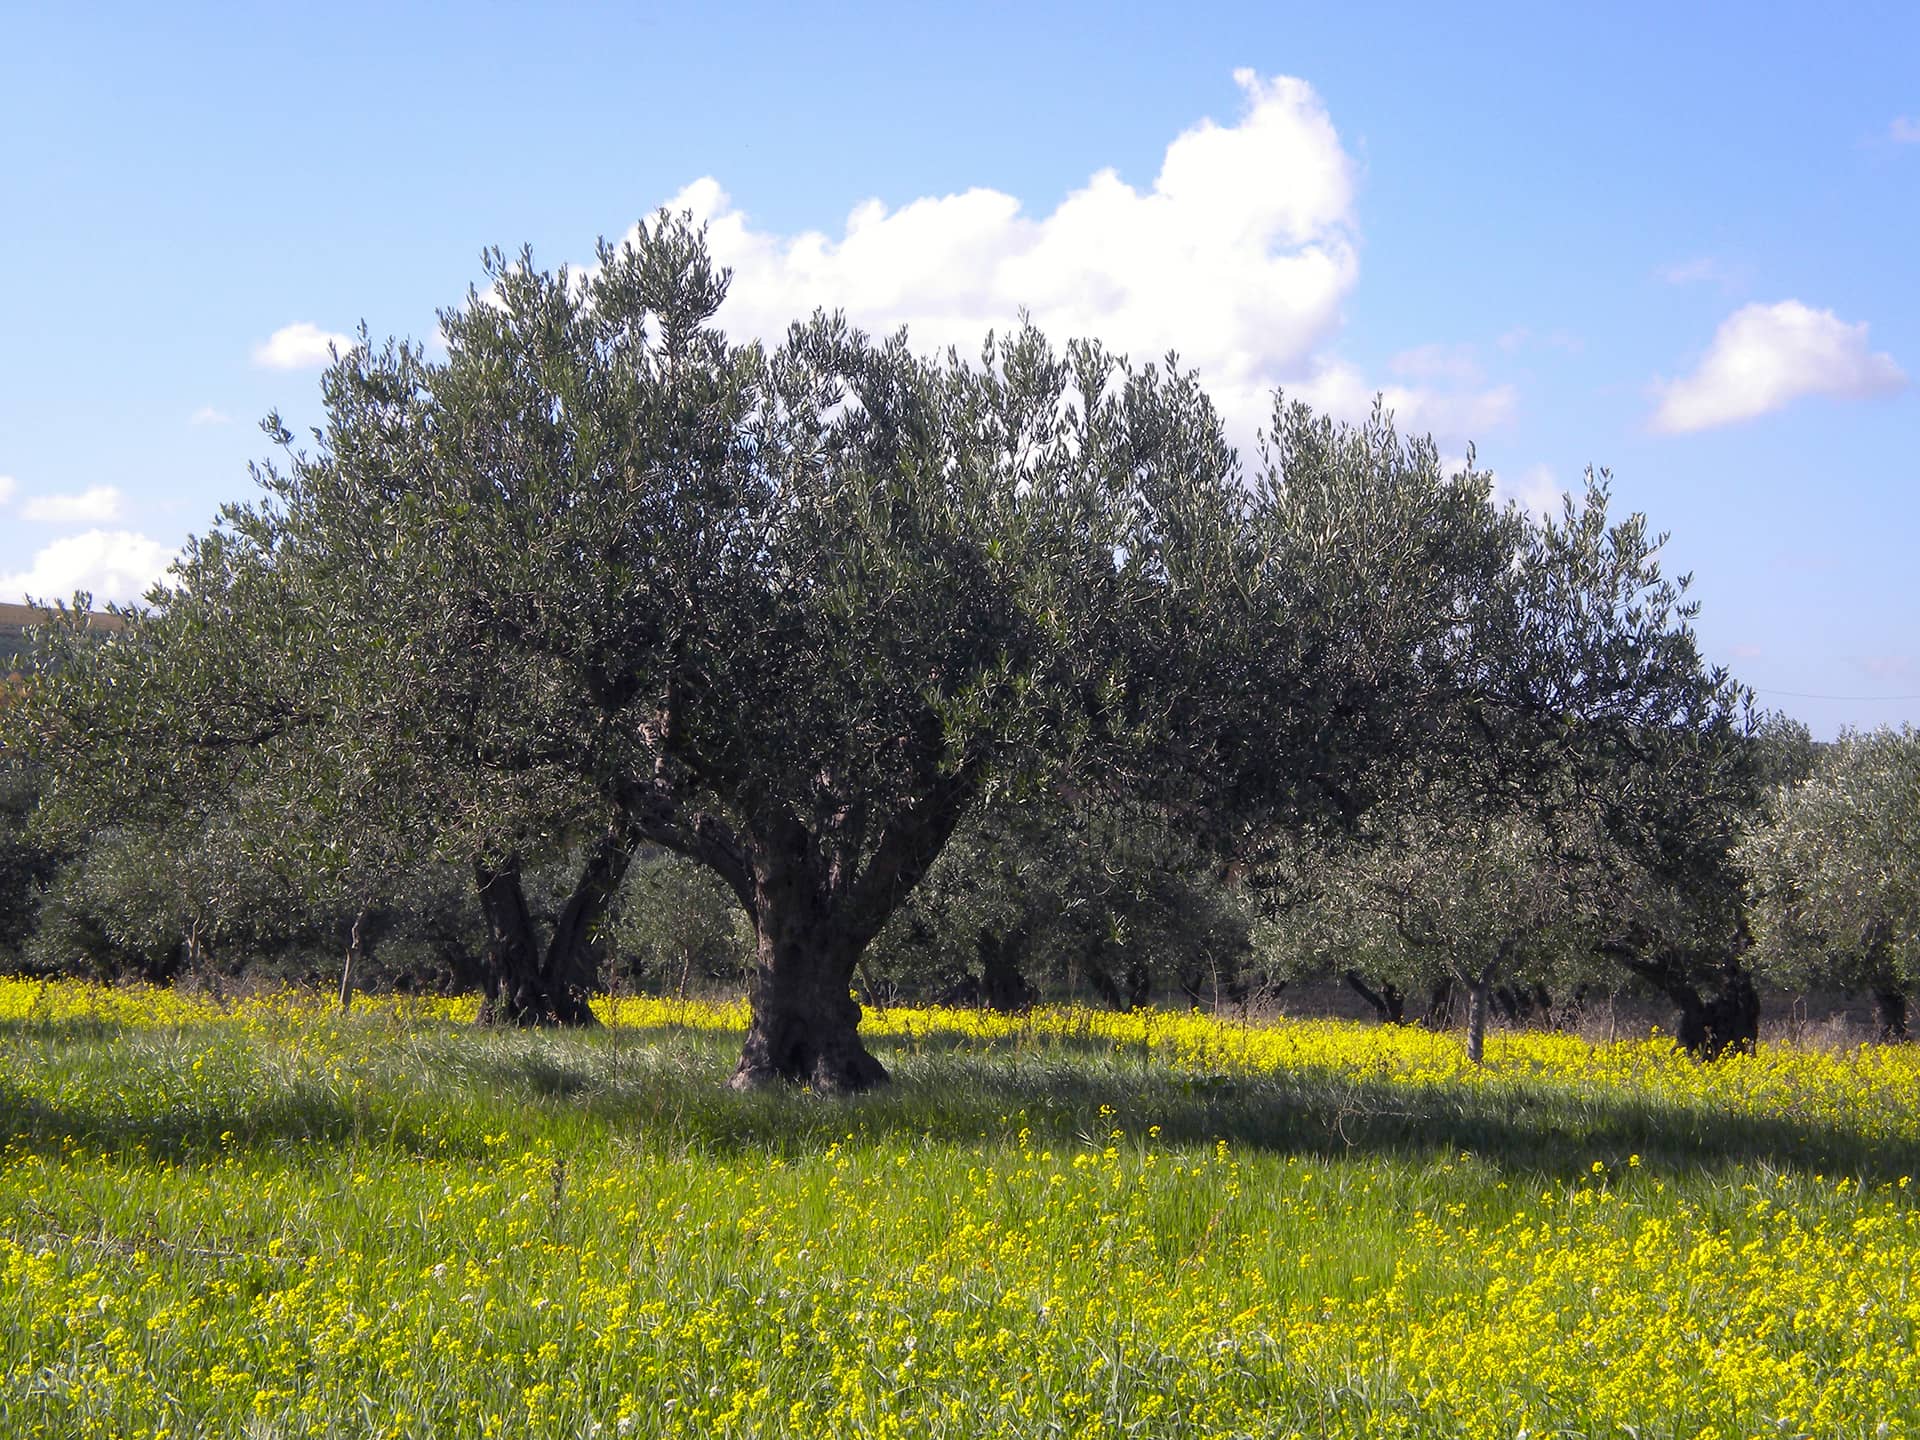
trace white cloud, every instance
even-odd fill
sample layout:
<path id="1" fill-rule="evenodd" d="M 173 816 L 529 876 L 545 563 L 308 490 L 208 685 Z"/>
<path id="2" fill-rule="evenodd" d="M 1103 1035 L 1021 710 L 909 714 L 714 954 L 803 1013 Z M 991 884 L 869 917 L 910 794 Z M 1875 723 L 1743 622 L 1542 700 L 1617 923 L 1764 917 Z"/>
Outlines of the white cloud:
<path id="1" fill-rule="evenodd" d="M 330 347 L 345 353 L 354 343 L 351 337 L 337 332 L 324 331 L 309 322 L 298 322 L 281 328 L 253 349 L 252 356 L 255 365 L 270 369 L 291 370 L 322 367 L 331 362 Z"/>
<path id="2" fill-rule="evenodd" d="M 1055 341 L 1092 335 L 1143 363 L 1174 349 L 1197 370 L 1239 437 L 1266 420 L 1273 386 L 1312 373 L 1314 348 L 1338 327 L 1342 304 L 1358 279 L 1353 165 L 1317 93 L 1303 80 L 1240 71 L 1243 111 L 1232 125 L 1202 121 L 1170 142 L 1152 187 L 1136 190 L 1111 169 L 1099 171 L 1045 215 L 1030 214 L 1017 197 L 989 188 L 917 199 L 895 208 L 871 199 L 853 208 L 840 234 L 781 235 L 757 229 L 715 178 L 701 178 L 667 202 L 705 222 L 713 258 L 733 269 L 733 287 L 720 321 L 732 334 L 778 340 L 792 320 L 822 307 L 843 309 L 854 324 L 883 335 L 906 323 L 917 346 L 975 355 L 988 328 L 1006 331 L 1023 307 Z"/>
<path id="3" fill-rule="evenodd" d="M 17 480 L 11 475 L 0 474 L 0 506 L 9 503 L 17 488 Z"/>
<path id="4" fill-rule="evenodd" d="M 1300 399 L 1315 410 L 1341 420 L 1356 421 L 1366 418 L 1377 394 L 1394 417 L 1401 435 L 1430 434 L 1442 445 L 1461 447 L 1510 422 L 1518 405 L 1515 387 L 1504 384 L 1482 389 L 1456 388 L 1443 390 L 1423 386 L 1371 385 L 1359 370 L 1341 361 L 1322 364 L 1303 381 L 1286 384 L 1287 399 Z"/>
<path id="5" fill-rule="evenodd" d="M 1494 478 L 1495 498 L 1503 503 L 1515 502 L 1524 510 L 1536 516 L 1558 516 L 1561 512 L 1565 489 L 1550 466 L 1539 463 L 1511 477 L 1497 471 Z"/>
<path id="6" fill-rule="evenodd" d="M 233 423 L 232 416 L 209 405 L 198 409 L 189 417 L 189 423 L 195 426 L 205 426 L 210 425 L 219 426 Z"/>
<path id="7" fill-rule="evenodd" d="M 1892 141 L 1901 144 L 1920 144 L 1920 121 L 1906 116 L 1900 116 L 1893 120 L 1889 128 L 1889 136 Z"/>
<path id="8" fill-rule="evenodd" d="M 1438 379 L 1471 385 L 1481 381 L 1482 372 L 1474 347 L 1467 345 L 1426 344 L 1398 353 L 1389 360 L 1389 368 L 1396 374 L 1417 379 Z"/>
<path id="9" fill-rule="evenodd" d="M 1672 432 L 1694 431 L 1746 420 L 1775 410 L 1804 395 L 1827 394 L 1855 398 L 1890 392 L 1906 384 L 1905 374 L 1889 354 L 1868 350 L 1868 325 L 1844 323 L 1829 310 L 1815 310 L 1793 299 L 1773 304 L 1749 304 L 1722 322 L 1704 359 L 1694 373 L 1671 382 L 1655 382 L 1660 401 L 1652 423 L 1656 430 Z"/>
<path id="10" fill-rule="evenodd" d="M 98 523 L 114 520 L 120 516 L 122 496 L 116 487 L 96 485 L 77 495 L 52 495 L 32 497 L 24 501 L 21 510 L 23 518 L 29 521 L 57 524 Z"/>
<path id="11" fill-rule="evenodd" d="M 37 552 L 27 570 L 0 576 L 0 598 L 12 602 L 25 598 L 44 603 L 68 599 L 78 588 L 90 591 L 97 602 L 129 602 L 140 597 L 172 562 L 173 553 L 156 541 L 133 531 L 95 529 L 54 541 Z"/>

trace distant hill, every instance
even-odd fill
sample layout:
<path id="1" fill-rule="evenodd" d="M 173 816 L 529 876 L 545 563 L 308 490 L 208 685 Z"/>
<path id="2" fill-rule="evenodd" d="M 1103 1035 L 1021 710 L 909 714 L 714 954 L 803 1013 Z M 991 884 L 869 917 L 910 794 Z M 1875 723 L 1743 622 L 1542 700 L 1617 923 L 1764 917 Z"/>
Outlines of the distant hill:
<path id="1" fill-rule="evenodd" d="M 27 667 L 31 651 L 30 628 L 47 621 L 55 612 L 44 607 L 19 604 L 0 603 L 0 674 L 19 671 Z M 120 616 L 104 612 L 90 612 L 87 618 L 88 628 L 105 632 L 118 631 L 125 627 Z"/>

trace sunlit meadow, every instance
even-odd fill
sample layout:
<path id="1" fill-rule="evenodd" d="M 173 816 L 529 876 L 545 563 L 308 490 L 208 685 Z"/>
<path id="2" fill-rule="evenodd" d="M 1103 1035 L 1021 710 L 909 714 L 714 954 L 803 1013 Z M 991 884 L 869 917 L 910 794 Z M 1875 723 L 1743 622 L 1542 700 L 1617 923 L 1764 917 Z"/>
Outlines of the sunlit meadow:
<path id="1" fill-rule="evenodd" d="M 345 1017 L 297 993 L 218 1003 L 167 992 L 0 980 L 0 1434 L 11 1436 L 549 1436 L 1908 1435 L 1920 1429 L 1920 1227 L 1909 1177 L 1920 1170 L 1920 1056 L 1913 1047 L 1831 1052 L 1766 1045 L 1758 1056 L 1701 1067 L 1659 1040 L 1598 1046 L 1557 1034 L 1499 1036 L 1476 1071 L 1449 1036 L 1319 1021 L 1243 1026 L 1195 1016 L 1044 1011 L 1018 1020 L 932 1010 L 871 1012 L 871 1040 L 900 1083 L 858 1101 L 725 1091 L 742 1009 L 633 999 L 601 1006 L 607 1029 L 590 1035 L 479 1033 L 459 1001 L 368 1001 Z"/>

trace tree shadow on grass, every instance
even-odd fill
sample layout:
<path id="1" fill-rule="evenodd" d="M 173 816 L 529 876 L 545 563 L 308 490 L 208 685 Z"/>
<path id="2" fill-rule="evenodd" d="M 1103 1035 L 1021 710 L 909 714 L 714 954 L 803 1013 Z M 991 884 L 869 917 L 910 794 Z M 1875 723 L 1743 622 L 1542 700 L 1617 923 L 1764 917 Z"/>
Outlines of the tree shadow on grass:
<path id="1" fill-rule="evenodd" d="M 120 1038 L 134 1028 L 123 1021 L 85 1014 L 55 1018 L 0 1019 L 0 1045 L 14 1046 L 27 1043 L 47 1042 L 62 1044 Z"/>
<path id="2" fill-rule="evenodd" d="M 1713 1107 L 1521 1080 L 1485 1087 L 1444 1081 L 1415 1085 L 1309 1067 L 1248 1076 L 1177 1071 L 1092 1037 L 1051 1037 L 1033 1048 L 961 1035 L 935 1045 L 926 1037 L 872 1037 L 898 1083 L 847 1101 L 786 1089 L 741 1095 L 725 1089 L 739 1037 L 733 1032 L 653 1026 L 577 1034 L 517 1032 L 475 1045 L 472 1031 L 452 1030 L 406 1058 L 400 1078 L 357 1097 L 302 1079 L 241 1097 L 186 1094 L 165 1110 L 129 1103 L 108 1092 L 51 1100 L 0 1077 L 0 1144 L 56 1156 L 71 1146 L 185 1163 L 240 1151 L 305 1163 L 347 1147 L 467 1159 L 484 1153 L 483 1127 L 506 1124 L 521 1138 L 545 1136 L 561 1145 L 633 1145 L 675 1153 L 805 1157 L 834 1143 L 998 1145 L 1023 1127 L 1050 1148 L 1102 1145 L 1115 1126 L 1134 1136 L 1158 1125 L 1162 1145 L 1210 1146 L 1221 1139 L 1240 1152 L 1326 1158 L 1379 1156 L 1419 1162 L 1468 1153 L 1505 1170 L 1559 1177 L 1587 1174 L 1596 1159 L 1615 1167 L 1634 1154 L 1663 1171 L 1757 1166 L 1794 1173 L 1852 1175 L 1872 1185 L 1920 1174 L 1920 1143 L 1846 1120 L 1744 1115 Z"/>
<path id="3" fill-rule="evenodd" d="M 455 1144 L 396 1110 L 349 1104 L 330 1089 L 302 1082 L 230 1105 L 196 1103 L 189 1097 L 161 1112 L 113 1105 L 109 1096 L 52 1102 L 0 1078 L 0 1141 L 17 1151 L 58 1156 L 77 1146 L 93 1154 L 134 1156 L 180 1164 L 213 1159 L 226 1154 L 276 1155 L 294 1161 L 365 1144 L 409 1154 L 479 1153 L 480 1147 Z"/>
<path id="4" fill-rule="evenodd" d="M 1647 1166 L 1671 1170 L 1760 1166 L 1780 1171 L 1854 1176 L 1871 1185 L 1920 1174 L 1920 1143 L 1833 1121 L 1736 1114 L 1720 1109 L 1576 1092 L 1526 1082 L 1491 1090 L 1442 1082 L 1412 1086 L 1307 1069 L 1254 1076 L 1216 1076 L 1118 1064 L 1096 1069 L 1056 1058 L 956 1054 L 913 1058 L 875 1046 L 897 1073 L 894 1086 L 846 1101 L 783 1090 L 742 1096 L 723 1090 L 715 1073 L 708 1084 L 651 1089 L 623 1084 L 600 1088 L 583 1101 L 614 1131 L 675 1135 L 680 1141 L 722 1152 L 758 1151 L 795 1158 L 839 1141 L 894 1143 L 905 1137 L 947 1144 L 995 1143 L 1023 1127 L 1049 1146 L 1102 1145 L 1115 1126 L 1136 1137 L 1156 1125 L 1162 1145 L 1209 1146 L 1222 1139 L 1238 1151 L 1333 1159 L 1375 1155 L 1419 1162 L 1467 1153 L 1508 1171 L 1564 1178 L 1589 1174 L 1596 1159 L 1615 1168 L 1637 1154 Z"/>

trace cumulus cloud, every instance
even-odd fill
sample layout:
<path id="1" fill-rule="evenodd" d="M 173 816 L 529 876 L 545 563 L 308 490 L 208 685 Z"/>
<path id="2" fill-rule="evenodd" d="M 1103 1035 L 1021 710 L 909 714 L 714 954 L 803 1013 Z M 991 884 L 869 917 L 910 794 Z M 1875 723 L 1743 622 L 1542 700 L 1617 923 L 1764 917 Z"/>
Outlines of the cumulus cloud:
<path id="1" fill-rule="evenodd" d="M 324 331 L 310 322 L 298 322 L 282 327 L 255 347 L 252 353 L 253 363 L 267 369 L 293 370 L 323 367 L 331 362 L 330 348 L 345 352 L 354 343 L 351 337 L 337 332 Z"/>
<path id="2" fill-rule="evenodd" d="M 56 524 L 99 523 L 114 520 L 121 514 L 122 493 L 113 486 L 95 486 L 78 494 L 35 496 L 24 501 L 20 512 L 27 521 Z"/>
<path id="3" fill-rule="evenodd" d="M 1655 382 L 1660 402 L 1653 418 L 1653 428 L 1667 432 L 1694 431 L 1750 419 L 1778 409 L 1804 395 L 1823 394 L 1857 398 L 1890 392 L 1904 386 L 1907 377 L 1890 354 L 1868 349 L 1868 325 L 1843 322 L 1830 310 L 1815 310 L 1794 299 L 1775 303 L 1746 305 L 1722 323 L 1699 367 L 1691 374 L 1670 382 Z"/>
<path id="4" fill-rule="evenodd" d="M 10 502 L 17 488 L 17 480 L 12 475 L 0 474 L 0 505 L 4 505 Z"/>
<path id="5" fill-rule="evenodd" d="M 1901 144 L 1920 144 L 1920 121 L 1906 116 L 1900 116 L 1893 120 L 1889 128 L 1889 135 L 1892 141 Z"/>
<path id="6" fill-rule="evenodd" d="M 1497 471 L 1494 478 L 1495 497 L 1503 503 L 1514 502 L 1527 512 L 1539 516 L 1557 516 L 1561 512 L 1566 491 L 1551 466 L 1538 464 L 1512 476 Z"/>
<path id="7" fill-rule="evenodd" d="M 24 599 L 46 603 L 70 598 L 77 589 L 89 590 L 97 602 L 130 602 L 139 598 L 164 572 L 173 559 L 172 551 L 148 537 L 131 531 L 94 529 L 56 540 L 39 551 L 25 570 L 0 576 L 0 600 L 17 601 Z"/>
<path id="8" fill-rule="evenodd" d="M 1512 385 L 1439 389 L 1428 385 L 1372 384 L 1357 368 L 1342 362 L 1321 363 L 1304 380 L 1286 383 L 1287 398 L 1302 400 L 1318 412 L 1352 422 L 1365 418 L 1378 394 L 1402 435 L 1431 434 L 1440 445 L 1460 447 L 1510 422 L 1517 407 L 1517 393 Z"/>
<path id="9" fill-rule="evenodd" d="M 1340 325 L 1342 305 L 1358 280 L 1355 168 L 1318 94 L 1303 80 L 1239 70 L 1242 109 L 1230 125 L 1203 119 L 1170 141 L 1151 186 L 1136 188 L 1111 169 L 1098 171 L 1045 214 L 991 187 L 915 199 L 894 207 L 872 198 L 854 207 L 838 233 L 781 234 L 760 228 L 714 177 L 696 179 L 666 203 L 705 224 L 712 257 L 733 270 L 733 285 L 719 321 L 733 335 L 777 342 L 793 319 L 821 308 L 844 310 L 854 324 L 881 335 L 906 325 L 917 347 L 975 355 L 988 329 L 1005 333 L 1023 310 L 1055 340 L 1093 335 L 1142 364 L 1177 349 L 1183 365 L 1195 367 L 1242 445 L 1268 417 L 1274 387 L 1294 389 L 1326 368 L 1316 351 Z"/>

